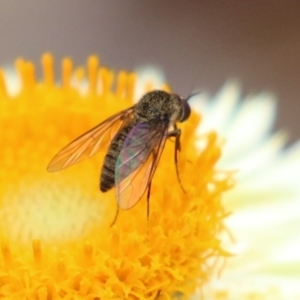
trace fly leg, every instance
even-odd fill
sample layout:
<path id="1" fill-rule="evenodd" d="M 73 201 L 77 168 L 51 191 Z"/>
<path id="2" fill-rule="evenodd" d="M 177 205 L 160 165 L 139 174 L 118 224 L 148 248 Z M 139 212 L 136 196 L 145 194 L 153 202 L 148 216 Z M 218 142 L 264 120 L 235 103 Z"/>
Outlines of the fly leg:
<path id="1" fill-rule="evenodd" d="M 117 208 L 115 216 L 112 223 L 111 223 L 110 227 L 112 227 L 116 222 L 118 217 L 119 211 L 120 209 L 118 205 L 117 204 Z"/>
<path id="2" fill-rule="evenodd" d="M 150 216 L 150 196 L 151 192 L 150 194 L 151 190 L 151 181 L 150 181 L 148 186 L 147 195 L 147 236 L 149 236 L 149 230 L 150 224 L 149 220 Z"/>
<path id="3" fill-rule="evenodd" d="M 174 128 L 173 130 L 168 132 L 168 137 L 175 137 L 174 157 L 176 172 L 177 178 L 181 188 L 184 193 L 186 193 L 186 192 L 183 186 L 179 175 L 178 162 L 177 153 L 181 151 L 181 142 L 180 144 L 181 129 L 177 128 L 176 124 L 174 124 Z"/>

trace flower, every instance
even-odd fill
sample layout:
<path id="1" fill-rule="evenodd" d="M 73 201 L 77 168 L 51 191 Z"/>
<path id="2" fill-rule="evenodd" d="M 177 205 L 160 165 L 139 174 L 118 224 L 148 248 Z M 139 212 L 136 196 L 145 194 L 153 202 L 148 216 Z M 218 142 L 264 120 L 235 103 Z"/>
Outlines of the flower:
<path id="1" fill-rule="evenodd" d="M 230 255 L 223 247 L 219 237 L 225 228 L 223 222 L 228 213 L 222 204 L 223 193 L 233 186 L 233 173 L 216 168 L 216 164 L 221 155 L 221 144 L 215 131 L 206 132 L 198 137 L 203 146 L 200 152 L 195 146 L 195 132 L 201 117 L 193 113 L 188 121 L 182 124 L 182 144 L 184 148 L 179 159 L 180 174 L 186 193 L 180 188 L 172 159 L 174 152 L 174 143 L 168 140 L 152 183 L 149 221 L 146 215 L 146 202 L 143 198 L 134 208 L 121 212 L 114 226 L 110 226 L 116 211 L 114 191 L 102 193 L 98 190 L 98 178 L 103 159 L 105 148 L 96 156 L 60 172 L 48 173 L 46 168 L 53 155 L 69 142 L 114 113 L 132 105 L 134 97 L 136 74 L 121 71 L 116 75 L 109 69 L 101 66 L 96 55 L 88 58 L 87 71 L 83 68 L 74 69 L 71 59 L 67 58 L 62 61 L 61 84 L 55 83 L 53 57 L 46 53 L 42 58 L 43 80 L 37 81 L 35 77 L 35 66 L 30 62 L 20 59 L 15 62 L 19 78 L 19 89 L 9 84 L 10 72 L 0 71 L 1 138 L 0 199 L 0 234 L 2 258 L 0 268 L 0 299 L 169 299 L 192 295 L 196 288 L 205 286 L 215 269 L 214 265 Z M 152 89 L 151 85 L 146 85 L 145 90 Z M 166 90 L 168 86 L 160 86 Z"/>
<path id="2" fill-rule="evenodd" d="M 299 178 L 300 158 L 300 142 L 286 148 L 287 135 L 285 131 L 271 133 L 276 113 L 276 104 L 275 97 L 269 93 L 263 93 L 256 95 L 250 95 L 241 101 L 241 89 L 238 83 L 230 80 L 217 95 L 212 98 L 204 93 L 195 100 L 193 108 L 201 112 L 203 120 L 199 129 L 199 133 L 212 129 L 216 130 L 226 141 L 223 147 L 223 154 L 219 162 L 222 168 L 237 169 L 237 182 L 236 187 L 224 195 L 224 205 L 234 213 L 224 221 L 233 234 L 234 243 L 228 244 L 227 248 L 235 255 L 228 261 L 221 277 L 211 281 L 205 288 L 204 299 L 216 299 L 221 300 L 242 299 L 300 299 L 300 287 L 299 283 L 300 273 L 300 245 L 298 237 L 300 222 L 300 201 Z"/>

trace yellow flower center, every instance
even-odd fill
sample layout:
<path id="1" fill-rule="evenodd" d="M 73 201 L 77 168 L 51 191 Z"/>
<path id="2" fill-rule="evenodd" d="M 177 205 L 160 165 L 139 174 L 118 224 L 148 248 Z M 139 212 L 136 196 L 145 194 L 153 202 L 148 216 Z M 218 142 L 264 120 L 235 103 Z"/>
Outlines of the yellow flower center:
<path id="1" fill-rule="evenodd" d="M 131 210 L 121 211 L 115 225 L 110 226 L 117 208 L 114 190 L 104 193 L 99 192 L 99 175 L 106 149 L 90 159 L 57 173 L 48 173 L 46 169 L 50 160 L 62 147 L 112 114 L 133 104 L 136 74 L 121 72 L 116 75 L 110 70 L 100 66 L 98 58 L 93 56 L 88 59 L 87 71 L 83 68 L 73 69 L 72 61 L 67 58 L 62 61 L 61 84 L 56 84 L 52 56 L 47 54 L 42 57 L 43 81 L 36 81 L 34 64 L 20 59 L 15 63 L 21 80 L 21 89 L 14 95 L 8 93 L 4 70 L 0 72 L 1 138 L 0 155 L 1 159 L 0 178 L 0 235 L 2 254 L 0 289 L 0 299 L 19 299 L 168 299 L 183 295 L 188 296 L 208 281 L 215 261 L 227 256 L 220 243 L 219 235 L 224 228 L 222 222 L 227 213 L 221 205 L 222 193 L 232 186 L 231 173 L 217 171 L 215 165 L 221 154 L 220 145 L 216 133 L 211 132 L 199 137 L 205 145 L 200 153 L 194 146 L 199 117 L 193 113 L 189 120 L 182 124 L 182 149 L 179 159 L 179 167 L 181 179 L 187 192 L 183 192 L 177 180 L 173 159 L 174 151 L 174 141 L 168 141 L 153 180 L 151 192 L 149 225 L 145 197 Z M 145 88 L 145 92 L 152 87 L 150 82 Z M 167 85 L 159 88 L 168 90 Z"/>

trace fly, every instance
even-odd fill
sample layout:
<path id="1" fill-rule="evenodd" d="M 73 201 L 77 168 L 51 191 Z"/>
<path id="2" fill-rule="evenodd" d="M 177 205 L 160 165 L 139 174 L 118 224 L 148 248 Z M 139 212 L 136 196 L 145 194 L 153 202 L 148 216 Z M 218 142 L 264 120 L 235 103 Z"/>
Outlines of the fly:
<path id="1" fill-rule="evenodd" d="M 111 188 L 116 187 L 116 198 L 118 205 L 118 209 L 113 224 L 115 223 L 120 208 L 126 210 L 131 208 L 138 203 L 147 190 L 147 217 L 149 221 L 149 201 L 150 197 L 151 183 L 165 145 L 167 139 L 175 136 L 174 156 L 177 178 L 182 188 L 179 174 L 177 160 L 177 154 L 181 149 L 180 139 L 181 131 L 175 123 L 185 121 L 189 118 L 191 110 L 188 101 L 191 96 L 186 99 L 183 99 L 177 95 L 158 90 L 145 94 L 136 104 L 128 108 L 117 113 L 96 126 L 73 141 L 56 154 L 50 162 L 47 168 L 49 172 L 59 171 L 77 163 L 96 154 L 102 147 L 109 147 L 104 160 L 100 177 L 100 190 L 103 192 L 109 191 Z"/>

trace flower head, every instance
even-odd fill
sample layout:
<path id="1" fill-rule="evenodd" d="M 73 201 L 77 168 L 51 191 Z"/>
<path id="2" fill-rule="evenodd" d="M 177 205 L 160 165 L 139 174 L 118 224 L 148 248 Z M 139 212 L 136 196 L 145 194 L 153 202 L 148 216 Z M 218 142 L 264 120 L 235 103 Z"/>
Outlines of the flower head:
<path id="1" fill-rule="evenodd" d="M 136 299 L 175 298 L 180 295 L 188 296 L 208 281 L 216 263 L 229 255 L 221 245 L 219 235 L 224 229 L 223 220 L 228 215 L 221 202 L 222 194 L 233 185 L 231 172 L 219 171 L 215 166 L 221 155 L 220 141 L 214 131 L 206 132 L 197 137 L 202 143 L 201 152 L 195 148 L 196 130 L 201 119 L 194 113 L 187 122 L 182 124 L 182 150 L 178 163 L 186 193 L 182 191 L 178 182 L 173 161 L 174 141 L 168 141 L 153 180 L 151 192 L 149 225 L 147 221 L 146 202 L 144 198 L 132 209 L 121 212 L 115 226 L 110 226 L 116 210 L 114 191 L 102 193 L 98 190 L 98 182 L 105 149 L 96 156 L 70 168 L 57 173 L 48 173 L 46 169 L 49 161 L 63 146 L 114 113 L 133 104 L 136 74 L 121 72 L 116 75 L 109 69 L 100 66 L 98 58 L 93 56 L 88 59 L 87 70 L 81 68 L 73 69 L 72 61 L 67 58 L 62 61 L 61 84 L 55 83 L 52 55 L 46 54 L 42 59 L 43 80 L 37 81 L 35 77 L 35 68 L 32 63 L 19 59 L 16 63 L 21 85 L 18 91 L 12 91 L 7 88 L 7 73 L 0 71 L 1 134 L 0 203 L 0 235 L 2 256 L 0 282 L 0 299 Z M 144 90 L 151 89 L 151 85 L 146 85 Z M 160 89 L 169 89 L 166 85 Z"/>

